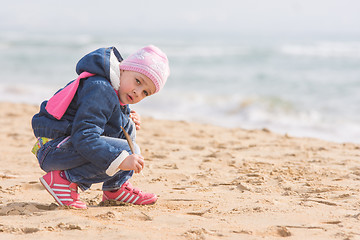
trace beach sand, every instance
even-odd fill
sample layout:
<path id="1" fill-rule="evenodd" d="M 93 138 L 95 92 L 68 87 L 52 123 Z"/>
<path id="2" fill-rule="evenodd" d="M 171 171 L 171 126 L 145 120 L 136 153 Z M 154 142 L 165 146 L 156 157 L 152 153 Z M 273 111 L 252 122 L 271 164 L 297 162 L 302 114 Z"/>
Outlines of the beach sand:
<path id="1" fill-rule="evenodd" d="M 38 110 L 38 106 L 9 103 L 0 103 L 0 179 L 0 239 L 149 239 L 330 239 L 360 239 L 360 144 L 346 143 L 336 143 L 310 138 L 299 138 L 273 133 L 266 129 L 257 130 L 229 129 L 215 126 L 177 121 L 166 121 L 143 117 L 142 129 L 137 133 L 137 141 L 146 160 L 144 175 L 136 174 L 131 180 L 133 185 L 149 192 L 153 192 L 159 195 L 159 201 L 153 206 L 115 205 L 107 204 L 103 206 L 99 205 L 102 195 L 101 184 L 94 184 L 91 189 L 81 193 L 81 199 L 89 205 L 88 210 L 75 210 L 58 207 L 38 180 L 44 173 L 39 167 L 36 159 L 30 151 L 35 141 L 31 128 L 31 118 Z"/>

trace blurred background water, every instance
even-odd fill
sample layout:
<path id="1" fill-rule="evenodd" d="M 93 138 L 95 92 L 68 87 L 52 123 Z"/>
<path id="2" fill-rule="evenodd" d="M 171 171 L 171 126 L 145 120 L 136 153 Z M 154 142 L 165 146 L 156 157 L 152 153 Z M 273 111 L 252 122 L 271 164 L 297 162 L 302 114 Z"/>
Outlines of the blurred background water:
<path id="1" fill-rule="evenodd" d="M 227 127 L 256 128 L 267 128 L 273 131 L 298 136 L 316 137 L 339 142 L 360 142 L 360 25 L 360 21 L 352 22 L 360 19 L 351 8 L 339 9 L 344 1 L 320 1 L 323 5 L 312 5 L 305 1 L 276 1 L 271 4 L 289 7 L 290 11 L 280 10 L 279 16 L 255 7 L 254 13 L 239 17 L 231 5 L 217 13 L 215 6 L 200 9 L 194 8 L 189 12 L 183 8 L 178 9 L 182 15 L 171 15 L 175 10 L 169 6 L 163 6 L 169 21 L 161 26 L 161 15 L 153 14 L 153 27 L 146 11 L 133 4 L 126 7 L 135 10 L 118 21 L 106 22 L 114 19 L 102 14 L 104 27 L 90 16 L 98 15 L 96 2 L 87 1 L 89 13 L 83 19 L 75 15 L 61 16 L 69 11 L 64 8 L 50 8 L 45 1 L 34 1 L 43 9 L 52 13 L 42 13 L 25 1 L 12 5 L 7 5 L 11 14 L 3 10 L 0 28 L 0 101 L 22 102 L 40 105 L 42 100 L 47 99 L 59 88 L 75 77 L 75 65 L 83 55 L 100 47 L 116 46 L 124 58 L 147 44 L 157 45 L 166 52 L 170 61 L 171 75 L 163 91 L 132 107 L 143 115 L 158 118 L 203 122 Z M 230 1 L 236 8 L 245 7 L 241 10 L 244 15 L 247 8 L 254 7 L 249 1 L 243 2 Z M 339 24 L 336 17 L 346 13 L 348 18 Z M 305 16 L 310 17 L 302 26 L 300 22 Z M 143 19 L 146 23 L 143 28 L 137 26 Z M 26 6 L 39 12 L 28 13 Z M 244 19 L 257 21 L 244 24 Z M 268 29 L 269 23 L 274 24 L 274 29 Z M 124 25 L 125 19 L 134 25 Z M 133 23 L 134 15 L 141 18 Z M 149 4 L 140 0 L 139 6 Z M 180 24 L 181 17 L 188 21 Z M 166 1 L 154 1 L 163 5 Z M 212 23 L 214 30 L 206 25 Z M 291 22 L 300 24 L 291 27 Z M 26 16 L 35 18 L 26 20 Z M 113 18 L 121 18 L 121 14 Z M 337 25 L 330 26 L 334 21 Z"/>

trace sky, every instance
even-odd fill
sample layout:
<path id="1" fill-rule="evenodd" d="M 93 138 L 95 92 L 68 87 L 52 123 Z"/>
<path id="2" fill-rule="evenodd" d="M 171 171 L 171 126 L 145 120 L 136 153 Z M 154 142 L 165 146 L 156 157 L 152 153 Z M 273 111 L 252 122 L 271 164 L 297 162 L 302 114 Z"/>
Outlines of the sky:
<path id="1" fill-rule="evenodd" d="M 109 0 L 64 0 L 60 1 L 44 0 L 16 0 L 12 1 L 2 1 L 0 11 L 0 31 L 58 32 L 67 32 L 96 33 L 112 31 L 131 33 L 175 33 L 212 34 L 231 34 L 235 35 L 248 34 L 335 34 L 360 36 L 360 0 L 354 0 L 218 0 L 183 0 L 179 1 L 159 0 L 139 0 L 135 1 Z"/>

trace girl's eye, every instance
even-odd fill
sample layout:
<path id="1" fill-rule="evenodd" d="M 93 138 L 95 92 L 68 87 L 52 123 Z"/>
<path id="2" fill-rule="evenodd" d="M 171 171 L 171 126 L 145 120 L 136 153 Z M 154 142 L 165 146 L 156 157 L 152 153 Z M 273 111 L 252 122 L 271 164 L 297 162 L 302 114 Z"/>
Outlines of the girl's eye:
<path id="1" fill-rule="evenodd" d="M 149 95 L 147 91 L 144 91 L 145 96 L 148 96 Z"/>
<path id="2" fill-rule="evenodd" d="M 136 78 L 136 83 L 138 84 L 142 83 L 137 79 Z"/>

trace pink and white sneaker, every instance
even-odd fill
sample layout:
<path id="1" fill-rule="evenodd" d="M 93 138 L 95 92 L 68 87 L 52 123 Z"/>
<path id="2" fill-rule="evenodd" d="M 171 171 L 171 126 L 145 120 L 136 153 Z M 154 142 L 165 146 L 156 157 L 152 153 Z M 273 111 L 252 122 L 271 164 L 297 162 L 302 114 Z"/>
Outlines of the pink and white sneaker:
<path id="1" fill-rule="evenodd" d="M 112 200 L 140 205 L 148 205 L 153 204 L 157 201 L 157 197 L 155 194 L 151 193 L 145 193 L 138 189 L 133 187 L 129 181 L 126 181 L 121 187 L 121 188 L 114 192 L 110 191 L 103 191 L 103 200 L 101 201 Z"/>
<path id="2" fill-rule="evenodd" d="M 78 187 L 77 184 L 71 182 L 61 177 L 60 172 L 62 171 L 55 170 L 57 171 L 52 171 L 40 178 L 40 182 L 53 197 L 60 206 L 67 206 L 78 209 L 86 209 L 87 207 L 85 203 L 79 200 L 79 194 L 77 191 Z"/>

